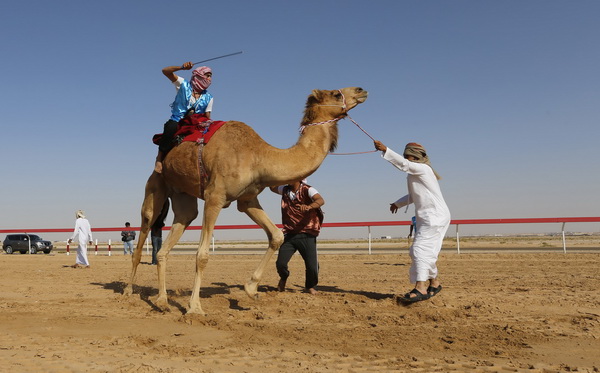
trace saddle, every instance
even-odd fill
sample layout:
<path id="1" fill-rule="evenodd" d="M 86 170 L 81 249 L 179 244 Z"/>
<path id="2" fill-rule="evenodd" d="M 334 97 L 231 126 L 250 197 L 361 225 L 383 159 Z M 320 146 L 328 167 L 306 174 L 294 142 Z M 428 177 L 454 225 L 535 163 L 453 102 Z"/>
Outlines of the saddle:
<path id="1" fill-rule="evenodd" d="M 206 183 L 208 179 L 208 174 L 203 166 L 202 155 L 204 145 L 206 145 L 217 130 L 221 128 L 226 122 L 222 121 L 213 121 L 211 120 L 203 114 L 189 114 L 182 119 L 179 123 L 178 129 L 174 136 L 173 140 L 175 146 L 185 141 L 197 143 L 199 145 L 198 158 L 198 164 L 200 179 L 200 196 L 204 199 L 204 191 Z M 153 136 L 153 142 L 157 145 L 159 145 L 162 134 L 157 134 Z"/>
<path id="2" fill-rule="evenodd" d="M 173 140 L 176 146 L 177 145 L 184 141 L 195 142 L 199 144 L 207 144 L 210 139 L 219 128 L 227 122 L 221 121 L 213 121 L 211 120 L 203 114 L 191 114 L 184 117 L 179 123 L 178 129 L 174 136 Z M 154 144 L 159 145 L 162 133 L 153 136 L 152 140 Z"/>

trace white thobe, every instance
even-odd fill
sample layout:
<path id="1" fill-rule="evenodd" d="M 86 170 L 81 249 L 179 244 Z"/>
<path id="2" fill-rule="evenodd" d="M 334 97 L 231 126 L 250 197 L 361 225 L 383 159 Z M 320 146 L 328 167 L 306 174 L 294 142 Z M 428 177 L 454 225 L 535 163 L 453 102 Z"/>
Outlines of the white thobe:
<path id="1" fill-rule="evenodd" d="M 389 148 L 382 157 L 402 171 L 407 173 L 408 194 L 393 203 L 400 208 L 413 203 L 415 207 L 416 225 L 416 233 L 409 251 L 412 261 L 409 273 L 411 283 L 418 281 L 426 281 L 437 277 L 438 273 L 436 263 L 445 235 L 450 223 L 450 212 L 445 202 L 437 179 L 432 169 L 429 165 L 409 161 Z"/>
<path id="2" fill-rule="evenodd" d="M 84 218 L 78 218 L 76 221 L 73 236 L 72 234 L 71 240 L 78 239 L 78 245 L 76 263 L 85 266 L 89 266 L 89 262 L 87 256 L 87 243 L 92 240 L 92 235 L 91 228 L 90 224 L 88 220 Z"/>

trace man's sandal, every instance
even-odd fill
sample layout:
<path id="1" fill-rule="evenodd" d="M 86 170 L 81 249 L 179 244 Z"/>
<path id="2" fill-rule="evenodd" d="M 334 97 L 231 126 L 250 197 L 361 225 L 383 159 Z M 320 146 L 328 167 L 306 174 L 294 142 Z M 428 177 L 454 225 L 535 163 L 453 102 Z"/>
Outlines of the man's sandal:
<path id="1" fill-rule="evenodd" d="M 408 293 L 406 293 L 403 297 L 399 298 L 399 301 L 405 304 L 411 304 L 420 301 L 426 300 L 430 298 L 430 296 L 428 293 L 424 294 L 415 288 Z M 411 297 L 411 293 L 412 294 L 416 295 L 413 297 Z"/>
<path id="2" fill-rule="evenodd" d="M 430 296 L 431 297 L 432 297 L 438 294 L 442 289 L 442 285 L 437 286 L 439 287 L 434 287 L 430 286 L 428 287 L 427 292 Z"/>

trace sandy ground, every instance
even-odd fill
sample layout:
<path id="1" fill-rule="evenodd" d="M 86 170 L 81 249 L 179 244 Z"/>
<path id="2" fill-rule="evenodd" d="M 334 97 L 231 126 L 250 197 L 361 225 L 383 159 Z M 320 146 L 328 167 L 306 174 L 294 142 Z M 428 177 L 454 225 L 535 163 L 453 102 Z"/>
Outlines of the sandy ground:
<path id="1" fill-rule="evenodd" d="M 149 258 L 144 256 L 132 298 L 121 295 L 130 273 L 130 259 L 119 252 L 111 256 L 91 254 L 91 269 L 70 269 L 76 257 L 57 252 L 49 255 L 0 254 L 1 287 L 0 292 L 0 371 L 5 372 L 456 372 L 595 372 L 600 370 L 600 253 L 466 253 L 442 252 L 439 263 L 444 290 L 433 299 L 406 307 L 397 304 L 395 296 L 410 290 L 407 275 L 410 260 L 407 254 L 359 255 L 322 254 L 319 295 L 303 294 L 303 263 L 300 257 L 293 257 L 287 293 L 274 291 L 278 279 L 272 262 L 265 274 L 258 302 L 247 298 L 242 287 L 260 261 L 259 255 L 211 255 L 200 297 L 208 316 L 184 315 L 193 283 L 194 255 L 170 255 L 167 282 L 172 312 L 160 313 L 152 303 L 157 291 L 156 267 L 148 264 Z"/>

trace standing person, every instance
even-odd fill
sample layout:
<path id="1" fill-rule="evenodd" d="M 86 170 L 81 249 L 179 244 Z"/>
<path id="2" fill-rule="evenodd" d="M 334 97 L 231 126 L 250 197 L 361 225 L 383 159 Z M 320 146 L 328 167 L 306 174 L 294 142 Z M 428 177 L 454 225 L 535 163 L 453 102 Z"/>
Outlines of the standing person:
<path id="1" fill-rule="evenodd" d="M 160 214 L 155 221 L 151 227 L 152 256 L 152 265 L 157 265 L 157 254 L 160 250 L 162 246 L 162 230 L 165 225 L 165 220 L 169 211 L 170 203 L 168 199 L 164 203 Z"/>
<path id="2" fill-rule="evenodd" d="M 411 219 L 411 223 L 409 231 L 409 235 L 406 237 L 410 239 L 413 236 L 413 232 L 417 233 L 416 232 L 416 218 L 414 215 Z"/>
<path id="3" fill-rule="evenodd" d="M 152 225 L 151 230 L 152 255 L 152 260 L 151 265 L 157 265 L 157 252 L 161 249 L 162 245 L 162 229 L 164 226 L 164 222 L 157 221 Z"/>
<path id="4" fill-rule="evenodd" d="M 307 184 L 305 180 L 300 180 L 288 185 L 269 188 L 272 192 L 282 195 L 281 206 L 284 241 L 279 250 L 276 266 L 280 279 L 277 287 L 280 292 L 285 291 L 286 281 L 290 274 L 288 264 L 295 252 L 299 251 L 305 263 L 305 291 L 311 294 L 317 294 L 316 286 L 318 282 L 319 267 L 317 253 L 316 239 L 319 234 L 323 219 L 323 213 L 321 207 L 326 203 L 316 189 Z"/>
<path id="5" fill-rule="evenodd" d="M 78 238 L 78 247 L 77 251 L 76 264 L 72 265 L 73 268 L 78 268 L 80 267 L 89 268 L 89 262 L 87 256 L 87 247 L 88 241 L 91 246 L 93 240 L 92 235 L 91 227 L 89 221 L 85 217 L 84 213 L 81 209 L 76 212 L 76 219 L 74 231 L 73 236 L 67 240 L 69 244 L 76 238 Z"/>
<path id="6" fill-rule="evenodd" d="M 450 223 L 450 212 L 442 195 L 438 181 L 440 177 L 432 168 L 425 149 L 422 145 L 415 143 L 407 144 L 402 155 L 398 154 L 378 141 L 374 141 L 375 148 L 383 152 L 382 157 L 398 169 L 407 173 L 408 194 L 390 205 L 390 211 L 395 214 L 399 208 L 414 203 L 416 212 L 415 236 L 409 251 L 412 263 L 409 272 L 411 283 L 415 283 L 415 288 L 399 299 L 405 303 L 411 303 L 428 299 L 441 291 L 442 287 L 438 277 L 437 260 L 442 244 L 443 239 Z"/>
<path id="7" fill-rule="evenodd" d="M 174 73 L 181 70 L 190 70 L 193 66 L 193 62 L 187 62 L 180 66 L 169 66 L 162 69 L 163 74 L 174 84 L 177 92 L 174 102 L 171 105 L 171 117 L 164 125 L 164 130 L 160 141 L 158 154 L 156 159 L 155 170 L 158 174 L 162 172 L 162 161 L 164 157 L 172 147 L 173 138 L 178 128 L 178 124 L 181 119 L 192 112 L 198 114 L 204 114 L 209 120 L 211 115 L 213 102 L 213 96 L 206 90 L 212 84 L 212 71 L 210 67 L 204 66 L 199 67 L 193 70 L 190 82 Z"/>
<path id="8" fill-rule="evenodd" d="M 134 250 L 134 242 L 136 234 L 135 231 L 131 230 L 130 227 L 130 223 L 126 221 L 125 226 L 125 230 L 121 231 L 122 240 L 124 244 L 124 255 L 127 255 L 128 253 L 132 255 Z"/>

